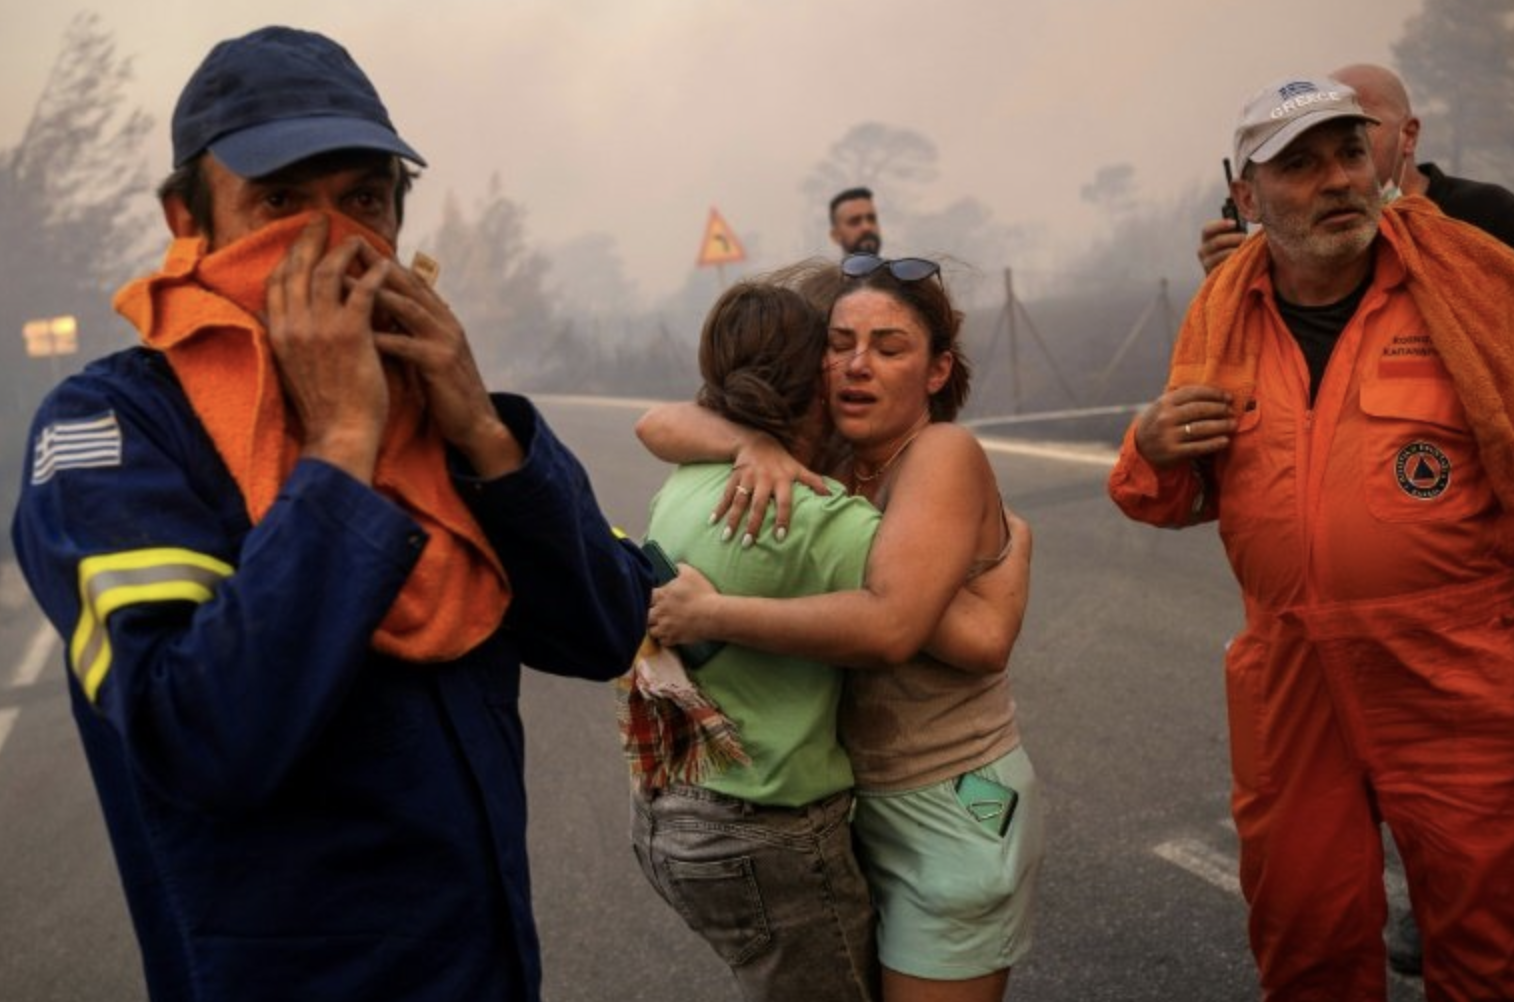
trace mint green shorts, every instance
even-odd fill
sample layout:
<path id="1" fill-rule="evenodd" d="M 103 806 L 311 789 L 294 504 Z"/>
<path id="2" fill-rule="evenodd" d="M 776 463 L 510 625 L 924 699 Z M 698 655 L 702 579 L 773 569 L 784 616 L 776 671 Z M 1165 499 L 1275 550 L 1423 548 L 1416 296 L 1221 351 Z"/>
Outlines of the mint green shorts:
<path id="1" fill-rule="evenodd" d="M 878 911 L 878 946 L 881 963 L 893 971 L 932 980 L 963 980 L 1014 967 L 1031 949 L 1036 882 L 1044 844 L 1043 806 L 1033 767 L 1022 747 L 972 772 L 1013 789 L 1019 795 L 1007 829 L 1002 836 L 973 815 L 957 796 L 955 779 L 900 793 L 858 793 L 853 829 L 859 844 L 858 854 Z"/>

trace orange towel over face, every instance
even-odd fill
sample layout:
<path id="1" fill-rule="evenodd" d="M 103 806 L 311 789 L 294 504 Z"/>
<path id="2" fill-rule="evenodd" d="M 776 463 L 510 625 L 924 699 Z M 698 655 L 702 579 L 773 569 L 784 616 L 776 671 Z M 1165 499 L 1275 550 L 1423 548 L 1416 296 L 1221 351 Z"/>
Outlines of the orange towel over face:
<path id="1" fill-rule="evenodd" d="M 145 345 L 164 353 L 237 484 L 254 524 L 266 514 L 301 454 L 298 427 L 287 410 L 263 319 L 266 280 L 312 215 L 304 214 L 270 225 L 209 255 L 202 237 L 174 240 L 159 272 L 130 283 L 118 293 L 114 306 L 137 328 Z M 372 640 L 377 651 L 413 662 L 455 659 L 480 644 L 500 626 L 511 595 L 506 575 L 481 529 L 453 488 L 443 442 L 427 418 L 423 393 L 409 371 L 386 361 L 391 405 L 374 477 L 373 488 L 404 508 L 430 535 L 419 561 Z M 331 215 L 331 247 L 354 233 L 391 257 L 394 251 L 383 239 L 341 215 Z"/>
<path id="2" fill-rule="evenodd" d="M 1428 333 L 1456 387 L 1493 487 L 1506 512 L 1514 509 L 1514 308 L 1514 251 L 1474 226 L 1445 217 L 1433 203 L 1421 196 L 1407 196 L 1385 207 L 1379 232 L 1395 249 L 1407 272 L 1406 287 L 1428 327 Z M 1240 407 L 1254 396 L 1259 348 L 1240 319 L 1246 292 L 1271 264 L 1265 235 L 1246 241 L 1202 286 L 1186 316 L 1173 355 L 1167 388 L 1199 383 L 1229 390 Z"/>

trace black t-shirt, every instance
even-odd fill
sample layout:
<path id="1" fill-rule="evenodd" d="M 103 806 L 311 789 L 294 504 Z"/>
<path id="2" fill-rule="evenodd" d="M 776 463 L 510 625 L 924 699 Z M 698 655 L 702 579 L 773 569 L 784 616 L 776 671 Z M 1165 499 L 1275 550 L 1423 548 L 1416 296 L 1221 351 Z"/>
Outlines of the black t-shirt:
<path id="1" fill-rule="evenodd" d="M 1445 175 L 1434 163 L 1416 165 L 1429 181 L 1425 195 L 1447 215 L 1478 227 L 1510 247 L 1514 247 L 1514 193 L 1498 185 Z"/>
<path id="2" fill-rule="evenodd" d="M 1340 335 L 1355 313 L 1372 281 L 1373 274 L 1370 268 L 1363 281 L 1346 297 L 1334 303 L 1321 306 L 1305 306 L 1289 303 L 1279 295 L 1274 296 L 1279 313 L 1304 354 L 1310 377 L 1309 401 L 1313 404 L 1327 364 Z"/>

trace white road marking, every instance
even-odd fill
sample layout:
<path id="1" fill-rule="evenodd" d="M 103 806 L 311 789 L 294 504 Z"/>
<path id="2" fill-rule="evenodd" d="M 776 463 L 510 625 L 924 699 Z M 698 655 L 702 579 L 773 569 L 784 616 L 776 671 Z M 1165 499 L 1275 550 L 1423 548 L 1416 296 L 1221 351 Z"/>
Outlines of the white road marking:
<path id="1" fill-rule="evenodd" d="M 1050 422 L 1083 417 L 1121 415 L 1125 414 L 1134 415 L 1144 410 L 1149 404 L 1141 403 L 1041 411 L 1029 413 L 985 416 L 960 421 L 966 428 Z"/>
<path id="2" fill-rule="evenodd" d="M 589 406 L 622 409 L 634 409 L 644 411 L 654 406 L 670 402 L 666 400 L 625 397 L 603 397 L 588 395 L 560 394 L 532 394 L 532 400 L 539 402 L 544 402 L 578 406 Z"/>
<path id="3" fill-rule="evenodd" d="M 8 737 L 14 722 L 19 714 L 19 708 L 0 709 L 0 750 L 2 750 Z"/>
<path id="4" fill-rule="evenodd" d="M 1159 857 L 1182 868 L 1227 892 L 1241 894 L 1238 875 L 1239 861 L 1231 854 L 1213 848 L 1199 838 L 1176 838 L 1153 847 L 1152 852 Z M 1385 868 L 1383 876 L 1386 893 L 1390 900 L 1406 907 L 1409 897 L 1406 880 L 1396 868 Z M 1220 821 L 1220 826 L 1233 833 L 1235 829 L 1233 820 L 1228 818 Z"/>
<path id="5" fill-rule="evenodd" d="M 997 438 L 979 438 L 985 451 L 1093 465 L 1107 469 L 1113 467 L 1118 457 L 1118 452 L 1107 448 L 1095 446 L 1072 447 L 1041 443 L 1020 442 Z"/>
<path id="6" fill-rule="evenodd" d="M 44 622 L 33 636 L 20 660 L 15 666 L 10 684 L 13 687 L 25 687 L 35 684 L 52 656 L 59 638 L 49 623 Z"/>
<path id="7" fill-rule="evenodd" d="M 1241 893 L 1238 875 L 1238 861 L 1229 854 L 1212 848 L 1198 838 L 1176 838 L 1153 847 L 1152 852 L 1159 857 L 1174 864 L 1226 892 L 1240 897 Z M 1388 868 L 1384 874 L 1386 893 L 1399 910 L 1407 908 L 1408 896 L 1406 883 L 1402 875 Z M 1390 969 L 1389 974 L 1394 983 L 1404 985 L 1417 983 L 1419 978 L 1403 975 Z M 1234 822 L 1228 819 L 1220 824 L 1234 831 Z"/>
<path id="8" fill-rule="evenodd" d="M 45 621 L 32 637 L 14 668 L 8 685 L 12 688 L 26 687 L 35 684 L 53 653 L 58 639 L 50 624 Z M 2 750 L 20 711 L 20 707 L 0 708 L 0 750 Z"/>
<path id="9" fill-rule="evenodd" d="M 1172 863 L 1228 893 L 1240 895 L 1237 860 L 1227 854 L 1213 849 L 1199 839 L 1189 838 L 1177 838 L 1157 845 L 1152 850 L 1155 855 Z"/>

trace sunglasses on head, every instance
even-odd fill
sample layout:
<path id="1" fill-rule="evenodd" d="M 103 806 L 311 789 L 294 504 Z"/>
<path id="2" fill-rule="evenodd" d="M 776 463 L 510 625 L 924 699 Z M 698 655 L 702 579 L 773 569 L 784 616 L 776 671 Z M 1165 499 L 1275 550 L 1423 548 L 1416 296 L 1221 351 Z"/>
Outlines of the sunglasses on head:
<path id="1" fill-rule="evenodd" d="M 892 277 L 901 282 L 909 283 L 918 282 L 940 273 L 939 263 L 922 258 L 911 257 L 890 260 L 871 253 L 856 253 L 848 255 L 842 262 L 841 271 L 846 278 L 861 279 L 873 274 L 881 268 L 886 268 Z"/>

